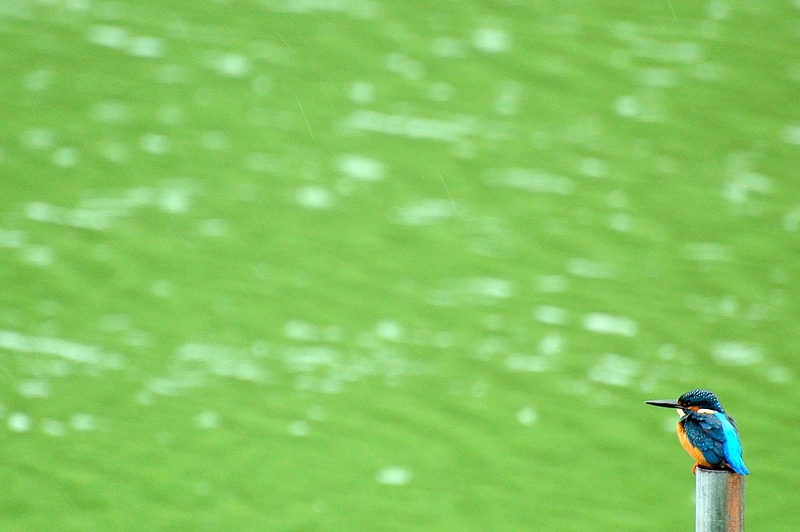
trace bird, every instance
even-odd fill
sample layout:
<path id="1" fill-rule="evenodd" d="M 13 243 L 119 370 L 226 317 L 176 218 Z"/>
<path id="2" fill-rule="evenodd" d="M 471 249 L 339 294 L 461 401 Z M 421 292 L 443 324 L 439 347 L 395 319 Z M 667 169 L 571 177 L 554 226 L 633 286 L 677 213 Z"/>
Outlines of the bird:
<path id="1" fill-rule="evenodd" d="M 748 475 L 749 471 L 742 460 L 742 448 L 736 423 L 732 417 L 725 412 L 717 396 L 708 390 L 696 389 L 685 393 L 676 400 L 656 400 L 644 401 L 650 405 L 676 409 L 680 417 L 677 426 L 678 438 L 683 447 L 697 462 L 691 470 L 695 474 L 698 467 L 717 470 L 728 470 L 740 475 Z"/>

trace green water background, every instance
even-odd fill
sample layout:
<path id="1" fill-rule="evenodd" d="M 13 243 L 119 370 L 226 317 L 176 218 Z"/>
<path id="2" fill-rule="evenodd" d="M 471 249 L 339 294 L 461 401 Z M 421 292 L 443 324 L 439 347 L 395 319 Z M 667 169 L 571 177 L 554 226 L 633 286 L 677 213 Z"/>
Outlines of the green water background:
<path id="1" fill-rule="evenodd" d="M 800 3 L 793 1 L 454 2 L 382 2 L 367 0 L 172 1 L 6 0 L 0 2 L 0 459 L 0 530 L 690 530 L 694 519 L 692 463 L 676 442 L 673 413 L 644 406 L 645 399 L 672 398 L 696 386 L 715 390 L 739 423 L 748 467 L 748 530 L 799 529 L 798 253 L 800 249 Z"/>

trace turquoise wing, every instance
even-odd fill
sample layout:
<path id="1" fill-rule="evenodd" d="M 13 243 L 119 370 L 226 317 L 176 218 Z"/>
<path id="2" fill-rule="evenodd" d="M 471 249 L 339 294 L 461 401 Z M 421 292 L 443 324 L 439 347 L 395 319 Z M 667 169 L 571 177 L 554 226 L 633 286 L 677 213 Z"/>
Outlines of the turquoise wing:
<path id="1" fill-rule="evenodd" d="M 715 417 L 720 421 L 722 430 L 724 434 L 723 448 L 725 460 L 732 470 L 738 474 L 743 475 L 749 474 L 749 470 L 746 467 L 743 461 L 741 444 L 735 424 L 727 415 L 720 413 L 714 413 Z"/>

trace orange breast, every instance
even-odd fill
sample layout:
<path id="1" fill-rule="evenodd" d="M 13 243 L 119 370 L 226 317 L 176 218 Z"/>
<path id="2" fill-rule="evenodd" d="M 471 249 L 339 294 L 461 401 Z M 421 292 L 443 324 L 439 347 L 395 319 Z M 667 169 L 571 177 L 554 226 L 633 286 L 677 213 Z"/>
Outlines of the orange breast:
<path id="1" fill-rule="evenodd" d="M 712 465 L 706 461 L 701 451 L 695 447 L 690 443 L 683 426 L 679 423 L 677 427 L 677 431 L 680 443 L 687 452 L 701 465 L 705 467 L 712 467 Z"/>

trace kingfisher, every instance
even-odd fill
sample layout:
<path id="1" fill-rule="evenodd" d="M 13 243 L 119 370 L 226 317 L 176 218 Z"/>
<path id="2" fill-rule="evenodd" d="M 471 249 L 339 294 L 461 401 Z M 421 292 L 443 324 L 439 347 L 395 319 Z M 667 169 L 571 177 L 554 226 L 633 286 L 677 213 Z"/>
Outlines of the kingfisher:
<path id="1" fill-rule="evenodd" d="M 697 462 L 692 469 L 693 474 L 699 466 L 708 469 L 729 470 L 741 475 L 750 474 L 742 459 L 742 448 L 736 423 L 732 417 L 725 412 L 717 396 L 708 390 L 697 389 L 686 392 L 676 400 L 648 400 L 645 404 L 676 409 L 680 418 L 677 425 L 678 437 L 683 447 Z"/>

